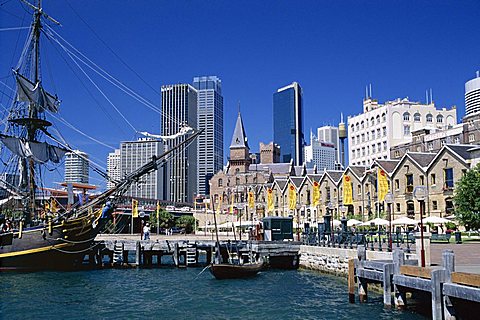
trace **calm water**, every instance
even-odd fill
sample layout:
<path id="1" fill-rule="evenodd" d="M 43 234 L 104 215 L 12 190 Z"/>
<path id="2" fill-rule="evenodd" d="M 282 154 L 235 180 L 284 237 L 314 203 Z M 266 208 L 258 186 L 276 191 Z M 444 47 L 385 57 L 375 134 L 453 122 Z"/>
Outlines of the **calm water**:
<path id="1" fill-rule="evenodd" d="M 0 273 L 0 318 L 5 319 L 127 319 L 142 318 L 165 319 L 357 319 L 420 319 L 421 317 L 411 312 L 400 312 L 393 310 L 384 310 L 381 297 L 377 294 L 371 294 L 369 304 L 349 304 L 346 282 L 339 278 L 306 271 L 264 271 L 256 279 L 216 281 L 207 270 L 197 277 L 202 268 L 177 269 L 171 268 L 155 269 L 99 270 L 59 273 L 61 272 L 45 272 L 20 274 L 10 273 Z"/>

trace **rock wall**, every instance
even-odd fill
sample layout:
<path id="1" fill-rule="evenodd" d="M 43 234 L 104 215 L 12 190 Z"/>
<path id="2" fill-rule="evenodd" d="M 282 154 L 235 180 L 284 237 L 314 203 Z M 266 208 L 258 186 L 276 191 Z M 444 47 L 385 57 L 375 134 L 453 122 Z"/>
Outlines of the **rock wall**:
<path id="1" fill-rule="evenodd" d="M 346 276 L 348 273 L 348 260 L 357 258 L 357 249 L 350 249 L 326 247 L 323 247 L 300 245 L 300 267 L 308 269 L 316 270 L 341 276 Z M 392 253 L 388 252 L 370 251 L 367 250 L 367 260 L 392 260 Z"/>

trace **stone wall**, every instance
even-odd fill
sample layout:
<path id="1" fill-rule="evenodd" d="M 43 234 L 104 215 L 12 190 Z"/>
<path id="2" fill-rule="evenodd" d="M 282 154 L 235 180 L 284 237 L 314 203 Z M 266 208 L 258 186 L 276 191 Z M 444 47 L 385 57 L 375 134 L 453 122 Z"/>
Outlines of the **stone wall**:
<path id="1" fill-rule="evenodd" d="M 357 258 L 357 249 L 350 249 L 326 247 L 323 247 L 300 245 L 300 267 L 329 273 L 342 276 L 346 276 L 348 273 L 348 260 Z M 392 260 L 392 253 L 390 252 L 371 251 L 367 250 L 367 260 Z"/>

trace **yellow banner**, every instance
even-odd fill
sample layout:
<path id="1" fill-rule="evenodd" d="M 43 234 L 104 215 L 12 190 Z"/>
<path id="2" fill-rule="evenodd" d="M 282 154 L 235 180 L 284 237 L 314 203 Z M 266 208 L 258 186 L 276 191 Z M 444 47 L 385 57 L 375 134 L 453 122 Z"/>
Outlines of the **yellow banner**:
<path id="1" fill-rule="evenodd" d="M 232 192 L 231 197 L 231 204 L 229 209 L 229 213 L 232 214 L 234 213 L 234 195 Z"/>
<path id="2" fill-rule="evenodd" d="M 387 175 L 385 171 L 379 168 L 378 171 L 377 177 L 378 185 L 378 198 L 379 202 L 385 201 L 384 200 L 385 196 L 388 192 L 389 191 Z"/>
<path id="3" fill-rule="evenodd" d="M 138 200 L 132 199 L 132 217 L 134 218 L 138 217 Z"/>
<path id="4" fill-rule="evenodd" d="M 248 206 L 250 209 L 254 209 L 255 207 L 255 203 L 254 192 L 252 191 L 251 190 L 248 194 Z"/>
<path id="5" fill-rule="evenodd" d="M 346 175 L 344 175 L 343 178 L 343 205 L 353 205 L 353 191 L 352 182 L 350 176 Z"/>
<path id="6" fill-rule="evenodd" d="M 269 212 L 273 212 L 274 210 L 273 192 L 274 191 L 270 188 L 268 188 L 267 191 L 267 211 Z"/>
<path id="7" fill-rule="evenodd" d="M 313 186 L 313 204 L 314 206 L 318 206 L 320 203 L 320 184 L 316 181 L 314 181 Z"/>
<path id="8" fill-rule="evenodd" d="M 159 219 L 159 215 L 160 211 L 161 207 L 160 209 L 160 205 L 159 201 L 157 201 L 156 210 L 156 218 L 158 222 Z"/>
<path id="9" fill-rule="evenodd" d="M 292 183 L 291 185 L 290 183 L 288 196 L 289 202 L 289 209 L 291 210 L 295 210 L 296 208 L 296 199 L 297 197 L 295 187 Z"/>
<path id="10" fill-rule="evenodd" d="M 51 212 L 56 213 L 58 208 L 57 207 L 57 201 L 53 198 L 51 198 Z"/>

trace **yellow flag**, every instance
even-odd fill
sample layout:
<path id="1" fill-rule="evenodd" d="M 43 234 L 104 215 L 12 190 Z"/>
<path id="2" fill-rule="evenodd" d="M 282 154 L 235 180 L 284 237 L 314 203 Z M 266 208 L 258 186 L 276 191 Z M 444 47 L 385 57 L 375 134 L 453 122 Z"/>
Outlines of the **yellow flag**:
<path id="1" fill-rule="evenodd" d="M 255 208 L 255 204 L 254 193 L 255 192 L 251 191 L 248 194 L 248 206 L 250 209 L 254 209 Z"/>
<path id="2" fill-rule="evenodd" d="M 157 221 L 159 220 L 160 206 L 159 200 L 158 202 L 157 200 L 156 211 L 156 217 Z"/>
<path id="3" fill-rule="evenodd" d="M 273 192 L 274 191 L 270 188 L 268 188 L 267 191 L 267 211 L 269 212 L 273 212 L 274 210 Z"/>
<path id="4" fill-rule="evenodd" d="M 377 177 L 378 185 L 378 198 L 379 202 L 384 201 L 385 196 L 388 192 L 389 190 L 387 176 L 385 171 L 379 168 L 378 171 Z"/>
<path id="5" fill-rule="evenodd" d="M 320 184 L 316 181 L 314 181 L 313 186 L 313 204 L 314 206 L 318 206 L 320 203 Z"/>
<path id="6" fill-rule="evenodd" d="M 138 200 L 132 199 L 132 217 L 134 218 L 138 217 Z"/>
<path id="7" fill-rule="evenodd" d="M 295 210 L 296 208 L 296 196 L 297 198 L 295 187 L 292 183 L 291 185 L 290 183 L 288 196 L 289 202 L 289 209 L 291 210 Z"/>
<path id="8" fill-rule="evenodd" d="M 343 178 L 343 205 L 353 205 L 353 191 L 352 182 L 350 176 L 346 175 L 344 175 Z"/>
<path id="9" fill-rule="evenodd" d="M 51 212 L 56 213 L 57 211 L 57 203 L 55 199 L 53 198 L 51 198 Z"/>
<path id="10" fill-rule="evenodd" d="M 229 213 L 232 214 L 234 213 L 234 194 L 231 194 L 231 204 L 229 209 Z"/>

